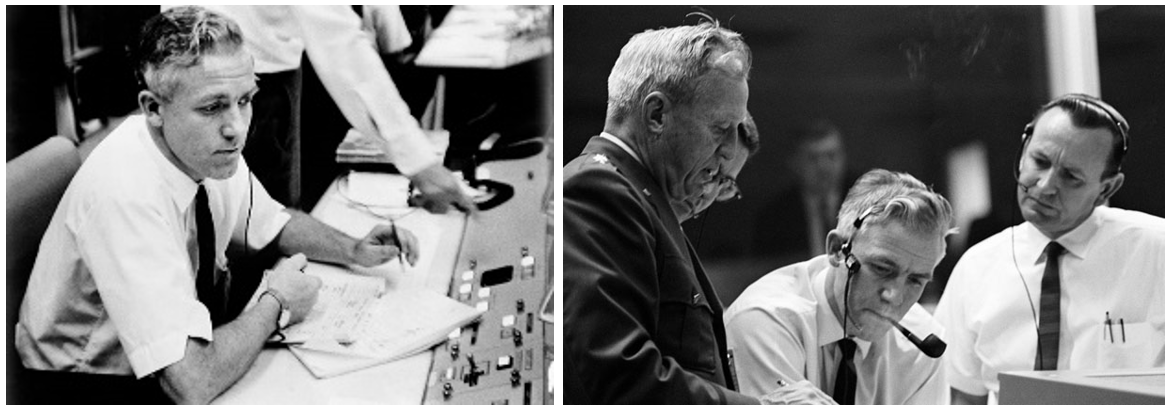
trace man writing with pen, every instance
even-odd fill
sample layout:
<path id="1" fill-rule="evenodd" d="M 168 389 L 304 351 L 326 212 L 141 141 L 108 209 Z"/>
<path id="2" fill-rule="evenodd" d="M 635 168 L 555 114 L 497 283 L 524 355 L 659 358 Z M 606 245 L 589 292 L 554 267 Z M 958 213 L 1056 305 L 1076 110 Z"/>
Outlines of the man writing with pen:
<path id="1" fill-rule="evenodd" d="M 301 272 L 307 258 L 341 264 L 377 266 L 405 253 L 409 262 L 417 261 L 418 243 L 410 233 L 383 224 L 357 240 L 301 212 L 286 209 L 270 197 L 241 156 L 252 115 L 252 100 L 258 89 L 251 56 L 243 50 L 239 26 L 222 16 L 194 6 L 166 10 L 146 23 L 134 54 L 143 88 L 137 97 L 142 114 L 129 117 L 96 147 L 70 183 L 44 235 L 15 330 L 15 346 L 28 373 L 28 387 L 67 392 L 66 398 L 34 399 L 38 402 L 121 403 L 208 403 L 229 388 L 248 371 L 271 334 L 304 318 L 316 301 L 320 280 Z M 257 302 L 241 313 L 231 313 L 227 300 L 235 273 L 227 270 L 229 249 L 251 253 L 268 248 L 293 256 L 269 272 Z"/>
<path id="2" fill-rule="evenodd" d="M 807 261 L 777 269 L 751 284 L 729 307 L 724 316 L 741 392 L 753 396 L 767 395 L 773 401 L 789 404 L 940 404 L 945 402 L 947 387 L 938 358 L 945 346 L 933 334 L 941 330 L 928 313 L 916 303 L 945 253 L 945 236 L 950 233 L 954 217 L 948 201 L 908 174 L 875 169 L 862 176 L 848 192 L 838 216 L 836 228 L 827 235 L 824 254 Z M 917 336 L 929 335 L 922 343 Z"/>

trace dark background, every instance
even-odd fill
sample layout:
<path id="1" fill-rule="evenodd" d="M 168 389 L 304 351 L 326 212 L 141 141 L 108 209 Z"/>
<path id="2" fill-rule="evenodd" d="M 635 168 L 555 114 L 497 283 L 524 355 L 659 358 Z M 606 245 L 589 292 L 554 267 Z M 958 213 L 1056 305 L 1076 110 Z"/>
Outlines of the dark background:
<path id="1" fill-rule="evenodd" d="M 797 257 L 753 253 L 755 232 L 785 230 L 786 217 L 771 212 L 766 206 L 795 179 L 784 163 L 787 146 L 777 133 L 796 122 L 816 116 L 828 118 L 842 129 L 852 176 L 875 167 L 908 172 L 946 195 L 948 189 L 944 158 L 950 150 L 978 141 L 987 148 L 992 215 L 988 220 L 997 231 L 1018 220 L 1012 174 L 1021 131 L 1039 106 L 1049 100 L 1042 7 L 929 6 L 800 6 L 750 7 L 744 6 L 564 7 L 564 160 L 568 162 L 579 154 L 588 138 L 601 132 L 605 117 L 606 79 L 621 48 L 632 35 L 650 29 L 696 23 L 687 13 L 703 11 L 744 36 L 753 53 L 749 106 L 762 135 L 762 148 L 744 168 L 738 180 L 744 199 L 716 205 L 702 218 L 683 223 L 724 301 L 729 304 L 749 283 L 771 270 L 795 261 Z M 1125 164 L 1126 181 L 1112 205 L 1165 217 L 1164 120 L 1164 7 L 1096 7 L 1102 96 L 1126 116 L 1131 125 L 1131 149 Z M 956 260 L 966 246 L 953 241 L 921 302 L 935 303 Z"/>

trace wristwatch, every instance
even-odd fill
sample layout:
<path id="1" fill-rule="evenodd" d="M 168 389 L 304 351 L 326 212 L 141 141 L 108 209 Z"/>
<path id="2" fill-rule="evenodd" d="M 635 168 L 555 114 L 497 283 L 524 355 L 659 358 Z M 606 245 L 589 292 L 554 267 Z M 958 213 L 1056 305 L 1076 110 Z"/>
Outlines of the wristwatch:
<path id="1" fill-rule="evenodd" d="M 286 307 L 285 300 L 277 290 L 271 288 L 266 290 L 260 295 L 261 299 L 265 294 L 270 295 L 277 301 L 279 308 L 279 315 L 277 319 L 277 327 L 274 333 L 275 334 L 279 335 L 280 340 L 285 339 L 281 331 L 289 325 L 291 318 L 291 311 Z"/>

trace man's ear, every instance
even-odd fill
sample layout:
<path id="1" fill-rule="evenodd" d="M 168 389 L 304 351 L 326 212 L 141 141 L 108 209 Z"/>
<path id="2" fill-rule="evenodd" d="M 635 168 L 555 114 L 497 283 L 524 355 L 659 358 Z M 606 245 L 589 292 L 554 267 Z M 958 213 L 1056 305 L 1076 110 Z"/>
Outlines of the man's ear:
<path id="1" fill-rule="evenodd" d="M 831 265 L 837 267 L 844 257 L 839 252 L 843 246 L 846 240 L 837 229 L 833 229 L 826 235 L 826 254 Z"/>
<path id="2" fill-rule="evenodd" d="M 145 116 L 148 124 L 159 129 L 163 125 L 162 114 L 162 98 L 152 91 L 148 90 L 141 90 L 138 95 L 138 101 L 140 108 Z"/>
<path id="3" fill-rule="evenodd" d="M 1100 206 L 1106 203 L 1109 199 L 1114 194 L 1122 187 L 1124 180 L 1124 174 L 1120 172 L 1114 176 L 1104 180 L 1099 194 L 1095 201 L 1095 206 Z"/>
<path id="4" fill-rule="evenodd" d="M 669 98 L 661 92 L 655 91 L 645 97 L 642 103 L 642 114 L 644 121 L 652 135 L 661 135 L 665 129 L 665 114 L 671 110 L 672 104 Z"/>

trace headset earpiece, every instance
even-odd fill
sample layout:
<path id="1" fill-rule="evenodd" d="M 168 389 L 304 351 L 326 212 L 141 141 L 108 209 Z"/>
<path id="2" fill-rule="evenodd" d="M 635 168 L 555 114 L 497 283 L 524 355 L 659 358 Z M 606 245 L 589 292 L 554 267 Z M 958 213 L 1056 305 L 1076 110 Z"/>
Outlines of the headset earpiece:
<path id="1" fill-rule="evenodd" d="M 856 258 L 854 258 L 852 263 L 850 262 L 852 249 L 852 242 L 860 229 L 864 220 L 874 209 L 871 209 L 857 217 L 853 223 L 854 231 L 846 242 L 840 247 L 839 251 L 842 255 L 847 267 L 848 278 L 860 269 L 860 264 Z"/>
<path id="2" fill-rule="evenodd" d="M 847 271 L 848 277 L 851 277 L 860 270 L 860 262 L 856 258 L 851 262 L 847 262 Z"/>

